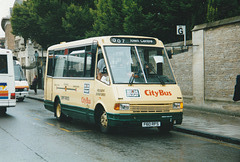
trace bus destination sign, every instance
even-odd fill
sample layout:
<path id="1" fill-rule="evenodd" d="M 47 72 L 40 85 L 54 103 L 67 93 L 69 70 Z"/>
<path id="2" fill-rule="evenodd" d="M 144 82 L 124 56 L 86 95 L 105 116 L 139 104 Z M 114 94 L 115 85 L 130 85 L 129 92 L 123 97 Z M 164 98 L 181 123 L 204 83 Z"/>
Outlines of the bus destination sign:
<path id="1" fill-rule="evenodd" d="M 154 45 L 156 44 L 156 40 L 155 39 L 141 38 L 133 38 L 117 37 L 111 37 L 110 40 L 112 43 L 123 44 L 145 44 Z"/>

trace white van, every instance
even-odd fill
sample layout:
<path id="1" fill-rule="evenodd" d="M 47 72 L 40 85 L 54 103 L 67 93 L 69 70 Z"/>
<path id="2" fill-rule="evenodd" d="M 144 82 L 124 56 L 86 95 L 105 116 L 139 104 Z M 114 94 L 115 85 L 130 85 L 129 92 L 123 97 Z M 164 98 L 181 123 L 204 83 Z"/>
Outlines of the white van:
<path id="1" fill-rule="evenodd" d="M 29 86 L 26 78 L 23 71 L 19 61 L 15 60 L 14 61 L 14 65 L 15 81 L 15 89 L 16 97 L 17 101 L 23 101 L 28 94 L 29 90 Z"/>
<path id="2" fill-rule="evenodd" d="M 15 91 L 15 84 L 14 73 L 13 58 L 12 53 L 10 50 L 4 49 L 0 49 L 0 114 L 5 114 L 6 112 L 6 108 L 8 107 L 12 107 L 16 106 Z"/>

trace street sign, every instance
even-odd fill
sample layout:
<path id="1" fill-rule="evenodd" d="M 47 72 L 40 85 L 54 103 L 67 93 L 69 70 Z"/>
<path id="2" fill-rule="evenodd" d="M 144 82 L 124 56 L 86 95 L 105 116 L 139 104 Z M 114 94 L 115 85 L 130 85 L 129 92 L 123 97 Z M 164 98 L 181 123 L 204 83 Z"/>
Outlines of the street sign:
<path id="1" fill-rule="evenodd" d="M 176 29 L 177 35 L 183 35 L 184 37 L 184 46 L 186 46 L 186 25 L 177 25 L 177 31 Z"/>
<path id="2" fill-rule="evenodd" d="M 177 35 L 185 35 L 186 31 L 186 26 L 184 25 L 177 25 Z"/>

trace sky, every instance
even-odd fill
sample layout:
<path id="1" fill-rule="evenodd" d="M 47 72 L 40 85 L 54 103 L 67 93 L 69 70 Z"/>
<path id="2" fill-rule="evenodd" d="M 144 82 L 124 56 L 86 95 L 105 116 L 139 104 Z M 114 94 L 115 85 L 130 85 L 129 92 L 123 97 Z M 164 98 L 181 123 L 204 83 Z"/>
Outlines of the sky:
<path id="1" fill-rule="evenodd" d="M 13 5 L 15 1 L 16 0 L 0 0 L 0 24 L 1 24 L 2 18 L 5 17 L 10 17 L 10 7 L 13 7 Z M 5 37 L 5 34 L 3 30 L 2 29 L 1 25 L 0 26 L 0 38 L 3 37 Z"/>

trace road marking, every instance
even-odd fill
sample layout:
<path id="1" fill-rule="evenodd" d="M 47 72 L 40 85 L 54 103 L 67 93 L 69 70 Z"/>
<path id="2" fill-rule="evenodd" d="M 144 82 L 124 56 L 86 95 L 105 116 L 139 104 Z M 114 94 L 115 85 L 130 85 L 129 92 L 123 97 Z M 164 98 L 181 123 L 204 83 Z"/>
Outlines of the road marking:
<path id="1" fill-rule="evenodd" d="M 59 128 L 59 129 L 64 131 L 67 132 L 71 132 L 71 131 L 64 128 Z"/>
<path id="2" fill-rule="evenodd" d="M 60 130 L 70 133 L 71 132 L 75 133 L 88 132 L 93 130 L 83 130 L 73 131 L 63 128 L 59 128 Z M 52 126 L 56 127 L 56 125 L 51 123 L 45 122 L 46 124 Z M 42 119 L 37 118 L 33 118 L 34 120 L 38 120 L 38 121 Z M 30 117 L 32 116 L 28 115 L 26 115 Z"/>
<path id="3" fill-rule="evenodd" d="M 93 130 L 80 130 L 78 131 L 71 131 L 75 133 L 76 132 L 76 133 L 81 132 L 88 132 Z"/>
<path id="4" fill-rule="evenodd" d="M 70 133 L 71 132 L 75 133 L 88 132 L 93 130 L 85 130 L 73 131 L 63 128 L 59 128 L 60 130 Z M 48 123 L 48 125 L 56 127 L 56 125 L 51 123 L 46 122 L 47 125 Z"/>
<path id="5" fill-rule="evenodd" d="M 47 122 L 45 123 L 51 126 L 55 126 L 55 125 Z"/>

